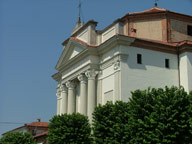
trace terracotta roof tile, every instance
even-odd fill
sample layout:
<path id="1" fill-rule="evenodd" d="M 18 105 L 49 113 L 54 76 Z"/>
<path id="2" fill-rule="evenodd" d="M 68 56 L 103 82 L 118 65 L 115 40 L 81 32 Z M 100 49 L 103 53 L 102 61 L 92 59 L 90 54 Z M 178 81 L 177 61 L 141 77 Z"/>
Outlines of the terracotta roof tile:
<path id="1" fill-rule="evenodd" d="M 162 12 L 169 11 L 163 8 L 155 7 L 152 8 L 144 11 L 132 13 L 130 13 L 130 15 L 134 14 L 138 14 L 151 13 L 158 12 Z"/>
<path id="2" fill-rule="evenodd" d="M 47 122 L 31 122 L 33 123 L 28 123 L 27 126 L 36 127 L 48 127 L 49 123 Z"/>
<path id="3" fill-rule="evenodd" d="M 45 131 L 45 132 L 35 135 L 34 138 L 35 138 L 49 134 L 48 133 L 48 131 Z"/>

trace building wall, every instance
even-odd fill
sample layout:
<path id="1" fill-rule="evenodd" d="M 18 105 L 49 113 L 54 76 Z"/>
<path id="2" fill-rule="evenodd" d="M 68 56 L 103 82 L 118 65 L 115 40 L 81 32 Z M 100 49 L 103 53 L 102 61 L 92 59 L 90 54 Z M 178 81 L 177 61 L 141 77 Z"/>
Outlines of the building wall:
<path id="1" fill-rule="evenodd" d="M 176 19 L 172 19 L 170 20 L 171 26 L 171 41 L 175 42 L 176 41 L 191 40 L 192 40 L 192 36 L 187 35 L 187 25 L 191 25 L 192 27 L 192 21 L 191 23 L 183 21 L 175 20 Z"/>
<path id="2" fill-rule="evenodd" d="M 149 19 L 145 20 L 141 20 L 133 21 L 131 25 L 130 23 L 130 27 L 129 29 L 133 28 L 136 29 L 136 33 L 135 36 L 139 38 L 144 38 L 148 39 L 157 40 L 161 41 L 162 39 L 162 19 Z M 130 35 L 132 35 L 131 33 L 130 31 Z"/>
<path id="3" fill-rule="evenodd" d="M 186 89 L 185 90 L 189 92 L 191 89 L 192 91 L 192 53 L 188 52 L 186 52 L 180 55 L 180 77 L 181 81 L 180 81 L 182 86 Z"/>
<path id="4" fill-rule="evenodd" d="M 114 26 L 110 28 L 109 29 L 102 33 L 101 37 L 102 41 L 101 40 L 102 44 L 104 42 L 116 34 L 116 27 Z"/>
<path id="5" fill-rule="evenodd" d="M 88 38 L 89 34 L 89 29 L 87 27 L 85 30 L 80 33 L 77 37 L 79 39 L 87 43 L 88 43 L 89 36 Z"/>
<path id="6" fill-rule="evenodd" d="M 121 62 L 121 99 L 126 102 L 131 95 L 131 91 L 138 89 L 144 90 L 150 87 L 156 88 L 168 86 L 178 86 L 178 74 L 177 57 L 176 55 L 154 51 L 139 48 L 133 47 L 123 47 L 121 48 L 126 50 L 128 55 L 128 58 L 126 62 Z M 137 64 L 137 54 L 141 54 L 142 56 L 142 64 Z M 169 59 L 170 61 L 170 68 L 165 68 L 165 59 Z"/>

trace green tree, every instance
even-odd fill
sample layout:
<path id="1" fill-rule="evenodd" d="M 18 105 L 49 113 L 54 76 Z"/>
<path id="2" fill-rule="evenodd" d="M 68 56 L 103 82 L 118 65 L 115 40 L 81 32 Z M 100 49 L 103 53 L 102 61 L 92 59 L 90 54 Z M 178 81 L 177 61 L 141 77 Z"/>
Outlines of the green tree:
<path id="1" fill-rule="evenodd" d="M 130 138 L 129 143 L 134 144 L 188 144 L 192 143 L 192 104 L 191 106 L 192 93 L 189 95 L 185 92 L 183 88 L 179 89 L 175 87 L 169 88 L 165 86 L 165 90 L 160 88 L 158 89 L 150 89 L 143 91 L 137 90 L 132 93 L 132 97 L 129 102 L 129 106 L 130 106 L 129 110 L 130 118 L 128 124 L 129 128 L 129 132 Z"/>
<path id="2" fill-rule="evenodd" d="M 95 108 L 93 115 L 93 133 L 95 138 L 95 142 L 98 144 L 104 144 L 123 143 L 123 144 L 127 142 L 129 138 L 128 137 L 128 118 L 129 120 L 128 112 L 129 112 L 127 103 L 121 101 L 117 101 L 114 105 L 112 102 L 108 102 L 104 105 L 99 105 L 99 106 Z"/>
<path id="3" fill-rule="evenodd" d="M 72 113 L 74 114 L 69 114 L 57 115 L 53 117 L 50 121 L 49 128 L 48 136 L 48 140 L 49 144 L 70 144 L 77 143 L 90 144 L 91 142 L 91 128 L 88 119 L 88 117 L 78 113 Z"/>
<path id="4" fill-rule="evenodd" d="M 15 132 L 10 132 L 6 134 L 0 139 L 0 144 L 36 144 L 36 143 L 31 134 L 27 133 Z"/>

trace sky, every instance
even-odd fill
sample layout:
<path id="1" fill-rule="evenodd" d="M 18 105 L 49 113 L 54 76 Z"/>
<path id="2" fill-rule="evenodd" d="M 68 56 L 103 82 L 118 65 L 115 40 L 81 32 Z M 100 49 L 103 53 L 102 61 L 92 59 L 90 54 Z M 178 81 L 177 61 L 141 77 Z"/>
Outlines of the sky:
<path id="1" fill-rule="evenodd" d="M 70 36 L 78 18 L 78 0 L 0 0 L 0 135 L 5 132 L 14 128 L 21 126 L 25 123 L 35 122 L 38 117 L 43 121 L 49 121 L 56 113 L 56 91 L 57 83 L 50 77 L 56 72 L 55 67 L 63 49 L 61 43 Z M 98 22 L 97 30 L 101 30 L 110 24 L 115 20 L 123 16 L 127 13 L 143 11 L 152 8 L 155 0 L 82 0 L 82 17 L 85 22 L 92 19 Z M 158 6 L 173 11 L 189 15 L 192 15 L 192 0 L 158 0 Z"/>

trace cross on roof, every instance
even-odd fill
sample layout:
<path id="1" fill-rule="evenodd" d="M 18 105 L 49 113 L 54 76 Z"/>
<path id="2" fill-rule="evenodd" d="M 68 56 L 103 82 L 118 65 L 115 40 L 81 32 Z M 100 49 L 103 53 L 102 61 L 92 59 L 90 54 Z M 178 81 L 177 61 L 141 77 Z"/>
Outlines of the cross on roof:
<path id="1" fill-rule="evenodd" d="M 81 18 L 80 20 L 81 14 L 81 7 L 82 3 L 81 0 L 79 0 L 79 6 L 78 4 L 79 12 L 79 22 L 81 22 Z"/>
<path id="2" fill-rule="evenodd" d="M 155 0 L 155 7 L 159 6 L 158 5 L 158 2 L 157 4 L 158 0 Z"/>

